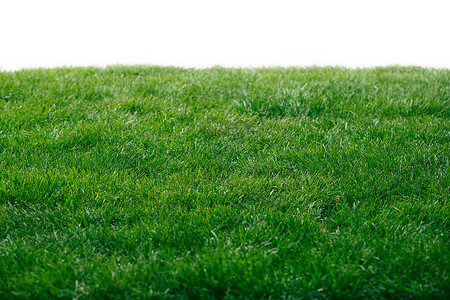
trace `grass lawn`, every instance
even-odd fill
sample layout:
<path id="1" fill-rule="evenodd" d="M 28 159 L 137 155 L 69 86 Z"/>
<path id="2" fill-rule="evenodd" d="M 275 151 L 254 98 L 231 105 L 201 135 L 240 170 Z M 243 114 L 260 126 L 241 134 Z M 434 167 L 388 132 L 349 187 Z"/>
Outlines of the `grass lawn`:
<path id="1" fill-rule="evenodd" d="M 0 72 L 0 298 L 64 298 L 68 299 L 143 298 L 275 298 L 299 299 L 324 298 L 450 298 L 450 70 L 396 67 L 362 69 L 328 68 L 207 69 L 203 70 L 139 66 L 115 66 L 106 68 L 67 68 Z"/>

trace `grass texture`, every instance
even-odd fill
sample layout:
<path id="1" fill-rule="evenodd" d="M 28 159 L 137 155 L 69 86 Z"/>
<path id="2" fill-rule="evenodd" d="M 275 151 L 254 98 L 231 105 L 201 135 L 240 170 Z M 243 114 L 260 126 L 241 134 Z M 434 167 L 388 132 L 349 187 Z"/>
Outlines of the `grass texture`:
<path id="1" fill-rule="evenodd" d="M 335 67 L 238 69 L 214 68 L 201 70 L 164 67 L 134 66 L 114 66 L 105 68 L 69 68 L 26 70 L 0 73 L 0 299 L 96 299 L 149 298 L 160 299 L 271 298 L 275 299 L 370 298 L 450 298 L 450 227 L 450 70 L 410 67 L 384 67 L 365 69 L 348 69 Z"/>

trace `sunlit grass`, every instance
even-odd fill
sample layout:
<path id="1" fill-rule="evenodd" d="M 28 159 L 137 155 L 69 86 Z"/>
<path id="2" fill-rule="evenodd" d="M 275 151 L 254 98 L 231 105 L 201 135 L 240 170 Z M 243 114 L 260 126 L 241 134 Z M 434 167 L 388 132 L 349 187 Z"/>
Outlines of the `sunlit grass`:
<path id="1" fill-rule="evenodd" d="M 327 68 L 211 69 L 201 70 L 140 66 L 128 67 L 116 66 L 105 68 L 68 68 L 0 73 L 0 279 L 0 298 L 212 298 L 362 298 L 449 297 L 450 99 L 450 71 L 407 67 L 361 69 Z"/>

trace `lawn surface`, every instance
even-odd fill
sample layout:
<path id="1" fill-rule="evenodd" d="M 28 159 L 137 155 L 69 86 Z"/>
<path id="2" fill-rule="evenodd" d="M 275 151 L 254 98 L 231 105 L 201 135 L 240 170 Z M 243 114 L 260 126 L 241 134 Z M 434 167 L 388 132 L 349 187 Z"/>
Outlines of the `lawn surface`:
<path id="1" fill-rule="evenodd" d="M 87 298 L 292 298 L 446 298 L 450 297 L 450 70 L 395 67 L 364 69 L 325 68 L 211 69 L 199 70 L 162 67 L 115 66 L 106 68 L 69 68 L 0 72 L 0 298 Z"/>

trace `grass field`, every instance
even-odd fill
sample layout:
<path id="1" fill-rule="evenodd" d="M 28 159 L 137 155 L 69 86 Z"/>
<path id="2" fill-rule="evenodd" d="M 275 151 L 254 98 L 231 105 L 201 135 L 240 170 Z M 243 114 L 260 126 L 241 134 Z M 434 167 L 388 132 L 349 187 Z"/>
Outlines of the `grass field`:
<path id="1" fill-rule="evenodd" d="M 450 70 L 397 67 L 362 69 L 326 68 L 208 69 L 202 70 L 138 66 L 115 66 L 106 68 L 70 68 L 0 72 L 0 298 L 65 298 L 69 299 L 142 298 L 274 298 L 301 299 L 324 298 L 450 298 Z"/>

